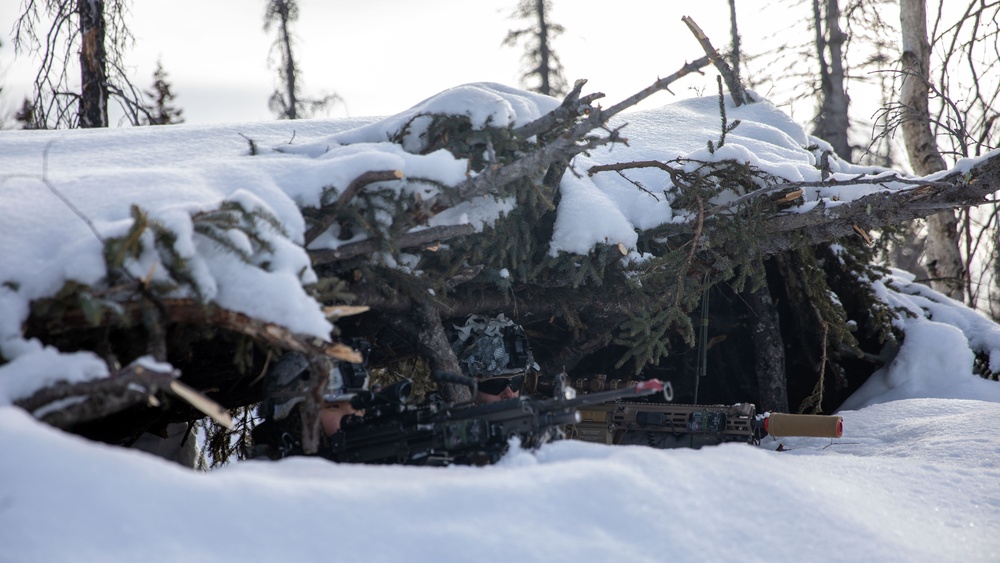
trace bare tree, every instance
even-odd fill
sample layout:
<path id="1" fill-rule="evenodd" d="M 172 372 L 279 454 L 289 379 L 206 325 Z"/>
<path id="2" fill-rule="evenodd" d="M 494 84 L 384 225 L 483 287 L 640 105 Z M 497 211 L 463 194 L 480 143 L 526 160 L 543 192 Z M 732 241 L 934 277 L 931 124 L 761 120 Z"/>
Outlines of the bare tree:
<path id="1" fill-rule="evenodd" d="M 0 105 L 0 130 L 1 129 L 11 128 L 10 127 L 11 116 L 6 109 L 6 108 Z M 0 96 L 2 96 L 3 92 L 3 85 L 4 84 L 0 83 Z M 3 48 L 3 43 L 4 42 L 0 41 L 0 48 Z M 0 103 L 1 104 L 3 103 L 2 97 L 0 97 Z"/>
<path id="2" fill-rule="evenodd" d="M 738 29 L 737 13 L 735 0 L 729 0 L 731 32 L 731 47 L 730 62 L 736 81 L 741 82 L 741 69 L 742 63 L 741 56 L 741 40 Z"/>
<path id="3" fill-rule="evenodd" d="M 295 0 L 268 0 L 264 21 L 264 30 L 269 32 L 272 26 L 277 25 L 277 37 L 272 46 L 272 58 L 275 51 L 280 52 L 280 64 L 277 68 L 280 84 L 269 100 L 269 108 L 281 119 L 293 119 L 306 118 L 342 99 L 336 94 L 329 94 L 319 98 L 307 98 L 300 95 L 299 72 L 293 53 L 293 37 L 289 25 L 298 19 L 299 9 Z"/>
<path id="4" fill-rule="evenodd" d="M 885 108 L 891 125 L 902 127 L 913 170 L 919 173 L 945 168 L 948 160 L 981 155 L 997 145 L 994 134 L 1000 85 L 996 21 L 1000 14 L 1000 3 L 971 1 L 962 8 L 952 3 L 938 2 L 929 34 L 927 3 L 911 1 L 901 3 L 904 55 L 898 72 L 901 84 L 899 101 Z M 997 288 L 996 234 L 998 227 L 996 211 L 974 209 L 955 214 L 947 212 L 928 218 L 925 258 L 932 285 L 958 299 L 966 297 L 969 303 L 992 311 L 996 309 L 994 296 Z"/>
<path id="5" fill-rule="evenodd" d="M 946 164 L 938 148 L 934 133 L 931 129 L 928 102 L 929 85 L 930 47 L 927 37 L 925 0 L 901 0 L 900 9 L 903 54 L 901 58 L 902 80 L 900 91 L 900 123 L 911 166 L 916 173 L 926 175 L 946 169 Z M 958 224 L 954 211 L 948 210 L 928 217 L 924 264 L 928 271 L 932 287 L 960 301 L 963 297 L 964 262 L 959 249 L 959 237 Z"/>
<path id="6" fill-rule="evenodd" d="M 934 29 L 929 43 L 924 8 L 920 2 L 921 16 L 912 17 L 914 1 L 901 4 L 902 49 L 910 54 L 897 56 L 898 48 L 890 43 L 900 36 L 892 24 L 881 17 L 883 0 L 811 0 L 813 51 L 810 55 L 800 47 L 782 46 L 773 57 L 789 62 L 783 74 L 791 74 L 788 69 L 802 69 L 802 56 L 814 61 L 817 80 L 802 80 L 792 99 L 816 98 L 818 109 L 813 133 L 829 142 L 840 157 L 851 158 L 869 116 L 855 114 L 851 109 L 848 82 L 861 83 L 878 78 L 884 107 L 872 125 L 868 151 L 858 156 L 863 161 L 892 167 L 895 158 L 891 138 L 896 128 L 905 122 L 908 154 L 915 172 L 925 174 L 945 167 L 936 139 L 951 139 L 951 154 L 970 157 L 981 152 L 989 138 L 991 108 L 996 96 L 983 79 L 997 64 L 996 31 L 988 31 L 981 23 L 996 15 L 996 4 L 972 1 L 951 25 L 940 1 Z M 903 227 L 894 227 L 885 238 L 890 241 L 887 257 L 893 264 L 912 271 L 938 289 L 958 299 L 975 291 L 959 248 L 959 232 L 973 234 L 966 211 L 960 224 L 949 211 Z M 963 250 L 967 256 L 990 245 L 987 237 L 966 243 Z M 973 77 L 962 87 L 957 87 L 957 76 Z M 903 60 L 900 70 L 888 70 L 894 60 Z M 960 61 L 970 68 L 964 72 L 955 72 Z M 931 63 L 932 45 L 938 50 Z M 911 24 L 917 19 L 922 25 L 918 29 Z M 931 68 L 940 74 L 931 80 Z"/>
<path id="7" fill-rule="evenodd" d="M 141 95 L 125 76 L 122 63 L 125 50 L 131 45 L 133 38 L 125 22 L 129 0 L 25 0 L 14 30 L 15 53 L 41 53 L 41 64 L 34 82 L 32 125 L 38 128 L 108 127 L 108 101 L 113 98 L 119 104 L 132 124 L 139 124 L 142 112 Z M 80 80 L 78 87 L 69 75 L 69 63 L 75 51 L 78 56 Z M 40 34 L 42 16 L 52 20 L 47 30 Z"/>
<path id="8" fill-rule="evenodd" d="M 1000 17 L 1000 3 L 970 0 L 963 6 L 950 2 L 937 1 L 930 38 L 933 59 L 929 71 L 930 118 L 938 148 L 946 161 L 963 157 L 976 157 L 996 148 L 1000 143 L 997 131 L 998 103 L 1000 99 L 1000 53 L 997 22 Z M 1000 288 L 1000 262 L 997 258 L 997 234 L 1000 230 L 996 206 L 992 208 L 981 207 L 960 212 L 957 227 L 961 240 L 959 244 L 965 259 L 965 270 L 962 275 L 967 302 L 992 312 L 995 318 L 1000 318 L 997 292 Z"/>
<path id="9" fill-rule="evenodd" d="M 934 16 L 934 23 L 930 39 L 932 48 L 940 62 L 932 67 L 930 93 L 935 104 L 932 113 L 932 122 L 944 157 L 953 158 L 980 156 L 996 147 L 998 107 L 1000 99 L 1000 29 L 997 24 L 1000 19 L 1000 2 L 987 2 L 980 0 L 969 0 L 966 6 L 957 10 L 954 3 L 939 1 Z"/>
<path id="10" fill-rule="evenodd" d="M 836 154 L 854 161 L 891 166 L 893 146 L 884 135 L 872 143 L 872 109 L 850 103 L 852 92 L 861 91 L 861 97 L 870 97 L 869 89 L 888 102 L 895 96 L 891 76 L 878 73 L 897 58 L 896 27 L 882 16 L 889 1 L 885 0 L 777 0 L 771 7 L 801 16 L 793 27 L 801 31 L 791 34 L 786 28 L 758 40 L 768 47 L 763 52 L 741 53 L 746 65 L 745 79 L 753 90 L 766 93 L 770 100 L 781 106 L 789 106 L 793 117 L 805 107 L 811 114 L 814 134 L 831 143 Z"/>
<path id="11" fill-rule="evenodd" d="M 840 26 L 841 14 L 838 0 L 812 0 L 815 36 L 815 44 L 819 66 L 820 86 L 819 107 L 815 121 L 814 133 L 830 143 L 837 155 L 848 161 L 852 161 L 852 150 L 848 137 L 850 122 L 848 113 L 849 99 L 846 87 L 845 54 L 843 50 L 847 37 Z"/>
<path id="12" fill-rule="evenodd" d="M 549 15 L 552 9 L 551 0 L 521 0 L 511 19 L 534 20 L 534 24 L 526 28 L 510 31 L 502 43 L 503 45 L 513 47 L 526 37 L 526 49 L 523 59 L 526 70 L 522 76 L 522 83 L 530 90 L 553 96 L 561 96 L 566 94 L 569 85 L 563 75 L 563 67 L 552 47 L 552 42 L 556 37 L 564 32 L 563 26 L 551 22 Z M 537 84 L 529 84 L 533 78 L 537 78 Z"/>

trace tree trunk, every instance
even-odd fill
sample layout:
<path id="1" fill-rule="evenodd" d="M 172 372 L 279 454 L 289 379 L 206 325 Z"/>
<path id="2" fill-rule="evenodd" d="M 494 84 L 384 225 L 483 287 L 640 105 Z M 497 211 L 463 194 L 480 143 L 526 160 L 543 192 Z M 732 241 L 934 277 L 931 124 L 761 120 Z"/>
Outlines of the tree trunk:
<path id="1" fill-rule="evenodd" d="M 735 0 L 729 0 L 730 15 L 731 23 L 731 37 L 732 49 L 730 59 L 732 68 L 736 81 L 742 83 L 741 74 L 741 45 L 737 22 L 737 15 L 736 11 Z"/>
<path id="2" fill-rule="evenodd" d="M 536 9 L 539 21 L 539 55 L 540 59 L 539 74 L 541 80 L 540 93 L 547 95 L 552 95 L 550 79 L 550 54 L 548 42 L 548 27 L 546 19 L 545 6 L 545 0 L 536 0 Z"/>
<path id="3" fill-rule="evenodd" d="M 80 48 L 81 90 L 78 113 L 80 128 L 108 127 L 107 107 L 109 95 L 107 80 L 107 55 L 105 47 L 106 25 L 104 17 L 104 0 L 77 0 L 77 6 L 80 22 L 80 35 L 82 39 Z"/>
<path id="4" fill-rule="evenodd" d="M 440 310 L 430 301 L 413 302 L 408 313 L 403 315 L 390 315 L 386 320 L 407 340 L 416 343 L 420 350 L 420 355 L 426 359 L 432 372 L 442 372 L 446 374 L 462 374 L 462 370 L 454 353 L 443 325 Z M 451 381 L 438 381 L 437 384 L 443 398 L 450 402 L 467 402 L 472 400 L 471 390 L 465 385 Z"/>
<path id="5" fill-rule="evenodd" d="M 279 13 L 281 19 L 280 23 L 282 48 L 283 50 L 285 82 L 287 100 L 286 117 L 293 120 L 298 118 L 297 112 L 296 79 L 296 70 L 292 54 L 290 33 L 288 28 L 289 18 L 289 10 L 287 2 L 281 1 L 280 3 L 281 9 Z"/>
<path id="6" fill-rule="evenodd" d="M 816 30 L 816 44 L 820 67 L 821 89 L 822 101 L 814 133 L 831 144 L 836 154 L 845 160 L 851 161 L 851 149 L 848 137 L 849 122 L 848 115 L 849 98 L 846 91 L 843 61 L 843 46 L 846 36 L 839 26 L 840 13 L 838 0 L 827 0 L 825 14 L 821 11 L 820 0 L 813 0 L 814 19 Z M 823 33 L 824 27 L 828 33 Z"/>
<path id="7" fill-rule="evenodd" d="M 762 411 L 788 412 L 787 382 L 786 381 L 784 343 L 780 331 L 778 314 L 766 283 L 754 292 L 748 288 L 745 295 L 754 318 L 751 324 L 752 337 L 754 346 L 756 371 L 759 389 L 759 406 Z"/>
<path id="8" fill-rule="evenodd" d="M 926 28 L 926 0 L 902 0 L 900 6 L 902 41 L 902 82 L 900 90 L 900 102 L 903 114 L 901 124 L 909 160 L 915 173 L 919 175 L 926 175 L 946 169 L 946 164 L 937 147 L 935 137 L 931 129 L 928 102 L 928 80 L 930 52 Z M 933 288 L 959 300 L 963 299 L 964 265 L 959 248 L 959 236 L 958 223 L 953 211 L 949 210 L 927 217 L 928 232 L 925 248 L 925 262 Z"/>

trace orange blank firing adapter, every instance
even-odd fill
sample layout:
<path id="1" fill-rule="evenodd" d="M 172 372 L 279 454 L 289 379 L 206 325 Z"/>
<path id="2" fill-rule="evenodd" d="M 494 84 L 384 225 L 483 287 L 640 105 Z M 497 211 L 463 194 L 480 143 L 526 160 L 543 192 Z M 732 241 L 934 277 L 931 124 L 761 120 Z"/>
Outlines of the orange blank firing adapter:
<path id="1" fill-rule="evenodd" d="M 843 430 L 843 422 L 841 416 L 815 415 L 802 415 L 779 413 L 772 413 L 764 420 L 764 428 L 768 434 L 777 437 L 786 437 L 793 436 L 808 437 L 841 438 Z"/>

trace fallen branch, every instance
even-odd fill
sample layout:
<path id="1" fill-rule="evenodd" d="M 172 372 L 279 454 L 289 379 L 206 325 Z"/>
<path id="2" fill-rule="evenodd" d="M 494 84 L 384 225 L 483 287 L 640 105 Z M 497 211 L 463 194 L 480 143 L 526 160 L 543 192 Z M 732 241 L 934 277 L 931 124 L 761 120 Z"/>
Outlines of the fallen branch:
<path id="1" fill-rule="evenodd" d="M 693 62 L 685 64 L 681 69 L 669 76 L 658 80 L 646 88 L 607 109 L 590 106 L 588 110 L 579 115 L 586 115 L 563 134 L 536 151 L 508 165 L 494 169 L 489 169 L 459 185 L 456 191 L 461 201 L 492 192 L 497 186 L 501 186 L 520 178 L 541 176 L 552 164 L 560 161 L 567 162 L 576 155 L 599 146 L 620 142 L 624 143 L 628 140 L 618 134 L 620 129 L 611 130 L 606 137 L 587 137 L 591 132 L 604 127 L 611 118 L 642 101 L 657 92 L 667 89 L 670 84 L 693 72 L 697 72 L 709 63 L 709 57 L 704 57 Z"/>
<path id="2" fill-rule="evenodd" d="M 441 241 L 471 235 L 476 229 L 469 224 L 454 225 L 428 228 L 409 232 L 394 239 L 392 243 L 395 248 L 400 249 L 432 245 Z M 369 238 L 357 242 L 346 244 L 336 249 L 321 249 L 308 251 L 314 266 L 328 264 L 338 261 L 350 259 L 358 256 L 371 254 L 380 250 L 380 242 Z"/>
<path id="3" fill-rule="evenodd" d="M 106 378 L 82 382 L 57 384 L 40 390 L 26 398 L 15 401 L 16 405 L 26 410 L 36 418 L 53 426 L 64 429 L 110 416 L 136 406 L 161 407 L 172 398 L 179 398 L 227 428 L 232 428 L 232 421 L 227 411 L 208 397 L 177 380 L 179 374 L 175 371 L 167 372 L 154 371 L 137 364 L 131 364 L 118 373 Z"/>
<path id="4" fill-rule="evenodd" d="M 580 99 L 580 93 L 587 80 L 577 80 L 572 90 L 566 97 L 559 107 L 532 122 L 513 130 L 514 135 L 525 139 L 548 132 L 566 123 L 572 122 L 577 118 L 589 112 L 594 101 L 604 97 L 604 93 L 592 93 Z"/>
<path id="5" fill-rule="evenodd" d="M 245 314 L 228 310 L 210 303 L 206 304 L 190 299 L 169 299 L 157 301 L 165 314 L 165 322 L 203 326 L 213 326 L 248 336 L 263 344 L 309 355 L 323 355 L 347 362 L 360 362 L 362 356 L 345 344 L 326 342 L 314 337 L 298 335 L 279 325 L 255 319 Z M 35 320 L 41 323 L 46 333 L 55 334 L 93 326 L 86 318 L 81 310 L 77 309 L 68 312 L 57 318 Z M 129 325 L 139 323 L 145 309 L 138 300 L 118 303 L 121 308 L 119 320 L 115 324 Z"/>
<path id="6" fill-rule="evenodd" d="M 858 175 L 852 178 L 837 180 L 778 182 L 764 188 L 756 189 L 723 204 L 711 208 L 705 211 L 706 217 L 716 216 L 739 207 L 752 200 L 777 194 L 790 201 L 786 194 L 802 193 L 806 188 L 846 188 L 863 185 L 879 185 L 891 191 L 886 193 L 895 197 L 898 193 L 900 205 L 906 205 L 915 211 L 936 210 L 974 205 L 982 202 L 977 200 L 989 193 L 970 192 L 966 194 L 959 191 L 951 195 L 961 198 L 961 201 L 950 201 L 920 202 L 934 195 L 955 187 L 962 180 L 956 173 L 944 179 L 932 180 L 921 178 L 904 177 L 897 173 L 874 176 Z M 647 168 L 657 168 L 667 173 L 676 184 L 678 174 L 684 172 L 662 161 L 634 161 L 592 166 L 587 170 L 588 176 L 608 171 L 620 172 L 625 170 Z M 889 184 L 899 184 L 913 187 L 909 189 L 890 188 Z M 972 195 L 970 199 L 964 199 L 964 195 Z"/>
<path id="7" fill-rule="evenodd" d="M 874 230 L 924 217 L 945 209 L 963 208 L 988 203 L 987 196 L 1000 190 L 1000 153 L 977 164 L 966 172 L 956 172 L 932 181 L 917 179 L 893 179 L 892 181 L 908 181 L 919 187 L 871 194 L 852 201 L 829 206 L 823 200 L 808 212 L 786 212 L 767 217 L 765 229 L 769 236 L 761 242 L 760 250 L 766 256 L 782 253 L 800 243 L 817 244 L 855 235 L 857 229 Z M 680 230 L 690 232 L 692 225 L 686 224 Z M 795 186 L 803 183 L 792 183 L 781 187 Z"/>
<path id="8" fill-rule="evenodd" d="M 713 217 L 755 198 L 776 194 L 783 200 L 805 188 L 833 188 L 854 185 L 881 185 L 894 182 L 909 185 L 915 188 L 868 195 L 860 199 L 830 207 L 821 202 L 808 213 L 784 213 L 767 219 L 768 232 L 779 234 L 812 227 L 823 228 L 807 233 L 812 243 L 828 242 L 853 233 L 855 223 L 867 229 L 876 229 L 926 216 L 940 210 L 967 207 L 985 203 L 983 197 L 1000 189 L 1000 154 L 981 163 L 964 175 L 956 173 L 936 180 L 903 177 L 897 174 L 875 177 L 857 177 L 845 180 L 780 183 L 748 193 L 735 200 L 705 211 L 705 217 Z M 441 226 L 409 233 L 393 241 L 396 248 L 410 248 L 470 235 L 475 231 L 471 225 Z M 379 249 L 377 241 L 367 239 L 332 250 L 309 251 L 315 265 L 322 265 L 374 252 Z M 637 168 L 654 167 L 672 173 L 676 171 L 667 164 L 659 161 L 637 161 L 595 166 L 587 170 L 590 175 L 605 171 L 618 171 Z M 768 242 L 766 255 L 776 254 L 791 248 L 791 242 L 779 238 Z M 691 233 L 691 224 L 665 225 L 666 233 Z"/>

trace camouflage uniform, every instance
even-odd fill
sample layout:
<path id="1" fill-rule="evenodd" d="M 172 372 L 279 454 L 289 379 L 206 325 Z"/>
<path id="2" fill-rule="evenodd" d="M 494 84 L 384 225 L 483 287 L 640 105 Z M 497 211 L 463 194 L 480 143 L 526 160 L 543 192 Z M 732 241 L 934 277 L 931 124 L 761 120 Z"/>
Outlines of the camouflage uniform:
<path id="1" fill-rule="evenodd" d="M 289 352 L 283 355 L 268 372 L 264 381 L 264 399 L 258 407 L 258 416 L 264 420 L 252 430 L 251 436 L 254 444 L 251 457 L 276 459 L 303 454 L 302 441 L 302 408 L 307 395 L 311 389 L 309 360 L 300 353 Z M 323 392 L 323 401 L 328 402 L 348 400 L 357 392 L 368 388 L 369 378 L 367 367 L 367 358 L 370 347 L 366 340 L 356 339 L 350 344 L 362 354 L 362 363 L 336 362 L 327 377 Z"/>

